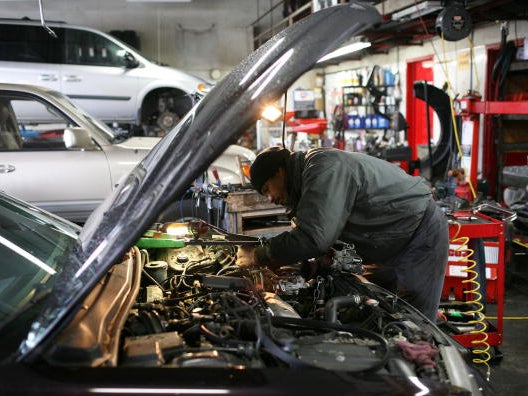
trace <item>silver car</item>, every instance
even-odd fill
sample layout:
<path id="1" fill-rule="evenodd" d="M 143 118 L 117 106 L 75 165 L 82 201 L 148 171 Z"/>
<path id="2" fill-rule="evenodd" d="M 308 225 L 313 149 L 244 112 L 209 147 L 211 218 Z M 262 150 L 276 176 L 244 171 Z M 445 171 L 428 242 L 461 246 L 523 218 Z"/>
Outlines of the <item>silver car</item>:
<path id="1" fill-rule="evenodd" d="M 160 138 L 150 137 L 131 137 L 116 133 L 78 107 L 62 94 L 54 90 L 30 85 L 0 84 L 0 189 L 31 203 L 73 221 L 82 222 L 111 192 L 121 178 L 129 173 L 140 160 L 159 142 Z M 238 157 L 244 161 L 251 161 L 254 157 L 253 152 L 240 146 L 232 146 L 212 165 L 223 184 L 239 184 L 243 176 L 238 165 Z"/>

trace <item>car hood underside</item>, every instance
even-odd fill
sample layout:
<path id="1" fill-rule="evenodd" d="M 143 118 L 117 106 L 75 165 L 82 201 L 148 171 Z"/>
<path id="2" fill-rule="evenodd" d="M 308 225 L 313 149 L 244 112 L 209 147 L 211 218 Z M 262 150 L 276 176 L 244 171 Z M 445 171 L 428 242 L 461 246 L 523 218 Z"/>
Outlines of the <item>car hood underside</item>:
<path id="1" fill-rule="evenodd" d="M 284 30 L 246 58 L 182 119 L 180 123 L 162 140 L 88 219 L 80 236 L 78 245 L 67 259 L 68 264 L 58 279 L 48 306 L 33 326 L 29 336 L 20 349 L 20 358 L 30 353 L 51 333 L 60 330 L 67 317 L 84 299 L 112 266 L 121 260 L 124 254 L 156 220 L 159 213 L 179 198 L 198 176 L 248 128 L 255 123 L 263 106 L 278 100 L 288 87 L 304 73 L 309 70 L 326 54 L 334 50 L 346 40 L 380 22 L 381 18 L 374 7 L 354 2 L 319 11 Z"/>

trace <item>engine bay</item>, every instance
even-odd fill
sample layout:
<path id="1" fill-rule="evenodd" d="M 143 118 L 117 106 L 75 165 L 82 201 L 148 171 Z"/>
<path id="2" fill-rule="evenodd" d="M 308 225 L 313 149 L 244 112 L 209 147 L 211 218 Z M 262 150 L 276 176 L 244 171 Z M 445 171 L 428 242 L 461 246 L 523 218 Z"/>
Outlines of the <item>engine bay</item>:
<path id="1" fill-rule="evenodd" d="M 400 375 L 422 377 L 437 381 L 447 381 L 449 374 L 441 363 L 447 344 L 439 331 L 407 304 L 391 293 L 365 281 L 360 275 L 362 271 L 361 259 L 348 244 L 335 251 L 330 266 L 312 279 L 304 279 L 302 265 L 282 268 L 275 272 L 265 268 L 248 268 L 236 266 L 237 251 L 241 245 L 257 245 L 262 242 L 256 238 L 233 235 L 204 223 L 161 224 L 138 242 L 143 267 L 139 292 L 122 331 L 119 358 L 119 366 L 205 367 L 247 369 L 274 367 L 312 367 L 353 372 L 373 371 Z M 182 229 L 189 233 L 185 238 L 175 237 Z"/>

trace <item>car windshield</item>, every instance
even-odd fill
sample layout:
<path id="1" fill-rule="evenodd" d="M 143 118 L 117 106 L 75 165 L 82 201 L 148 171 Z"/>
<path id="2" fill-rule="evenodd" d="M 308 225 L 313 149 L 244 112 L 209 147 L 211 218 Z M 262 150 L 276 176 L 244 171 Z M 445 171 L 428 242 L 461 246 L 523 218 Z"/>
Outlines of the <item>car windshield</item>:
<path id="1" fill-rule="evenodd" d="M 0 254 L 2 261 L 0 268 L 0 337 L 2 345 L 7 338 L 24 333 L 20 331 L 24 323 L 30 323 L 38 314 L 41 306 L 66 261 L 62 259 L 76 242 L 80 228 L 70 223 L 60 220 L 37 209 L 0 194 Z M 13 319 L 23 317 L 22 321 Z"/>
<path id="2" fill-rule="evenodd" d="M 54 96 L 58 100 L 60 101 L 62 105 L 82 118 L 96 129 L 100 130 L 106 137 L 110 142 L 114 142 L 116 139 L 116 135 L 107 125 L 100 121 L 94 118 L 88 114 L 82 109 L 78 107 L 71 101 L 58 91 L 48 90 L 47 92 L 50 96 Z"/>

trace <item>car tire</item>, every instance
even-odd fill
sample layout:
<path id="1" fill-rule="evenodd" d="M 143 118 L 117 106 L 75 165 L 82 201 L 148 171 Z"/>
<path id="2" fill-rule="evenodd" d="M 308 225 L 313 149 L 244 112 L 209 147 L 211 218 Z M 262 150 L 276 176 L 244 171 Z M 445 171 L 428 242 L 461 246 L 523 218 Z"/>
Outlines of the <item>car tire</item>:
<path id="1" fill-rule="evenodd" d="M 170 88 L 163 88 L 152 91 L 148 94 L 143 101 L 141 109 L 141 123 L 147 136 L 161 136 L 173 129 L 184 115 L 193 107 L 193 98 L 188 94 L 181 90 Z"/>

